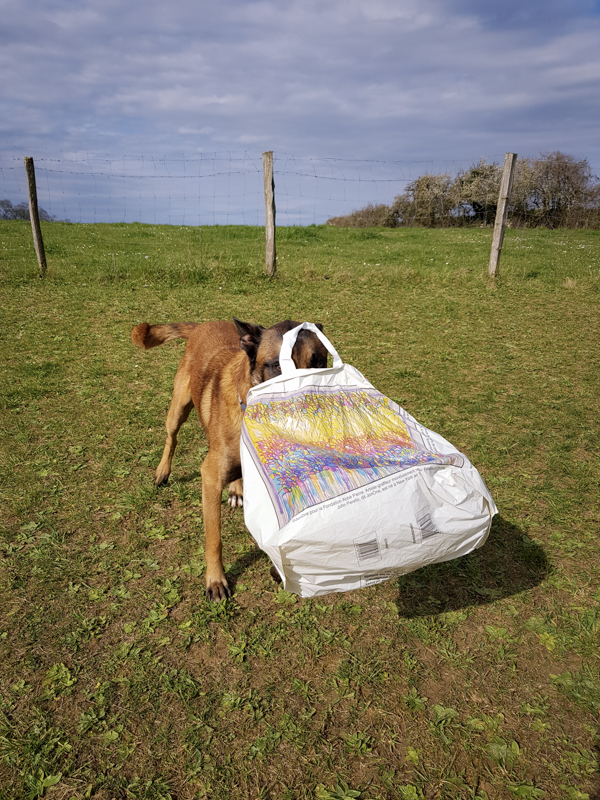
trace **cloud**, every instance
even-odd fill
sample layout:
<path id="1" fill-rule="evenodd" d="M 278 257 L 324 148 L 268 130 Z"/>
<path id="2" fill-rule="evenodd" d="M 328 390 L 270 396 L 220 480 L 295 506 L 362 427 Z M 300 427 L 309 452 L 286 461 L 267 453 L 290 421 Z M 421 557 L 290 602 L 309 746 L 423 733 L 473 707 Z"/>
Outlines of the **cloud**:
<path id="1" fill-rule="evenodd" d="M 132 0 L 125 4 L 118 0 L 21 0 L 17 3 L 0 0 L 3 23 L 0 32 L 0 123 L 4 151 L 14 148 L 53 154 L 70 151 L 119 155 L 196 152 L 254 146 L 299 155 L 398 160 L 475 159 L 511 150 L 530 155 L 560 148 L 599 165 L 600 18 L 593 0 L 541 2 L 442 0 L 291 0 L 287 2 L 228 0 L 218 4 L 204 0 Z"/>

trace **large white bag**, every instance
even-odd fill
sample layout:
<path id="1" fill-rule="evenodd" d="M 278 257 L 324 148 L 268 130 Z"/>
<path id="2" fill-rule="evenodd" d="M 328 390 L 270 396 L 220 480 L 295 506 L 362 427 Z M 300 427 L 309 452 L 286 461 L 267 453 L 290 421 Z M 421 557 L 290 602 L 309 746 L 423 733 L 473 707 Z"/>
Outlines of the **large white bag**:
<path id="1" fill-rule="evenodd" d="M 280 356 L 282 374 L 250 390 L 243 422 L 241 448 L 246 525 L 261 549 L 269 555 L 282 578 L 284 589 L 308 597 L 365 587 L 430 564 L 462 556 L 485 544 L 496 506 L 476 468 L 445 439 L 420 424 L 395 403 L 379 393 L 354 367 L 344 364 L 327 338 L 313 324 L 305 323 L 284 335 Z M 290 354 L 300 329 L 313 330 L 333 356 L 333 368 L 296 370 Z"/>

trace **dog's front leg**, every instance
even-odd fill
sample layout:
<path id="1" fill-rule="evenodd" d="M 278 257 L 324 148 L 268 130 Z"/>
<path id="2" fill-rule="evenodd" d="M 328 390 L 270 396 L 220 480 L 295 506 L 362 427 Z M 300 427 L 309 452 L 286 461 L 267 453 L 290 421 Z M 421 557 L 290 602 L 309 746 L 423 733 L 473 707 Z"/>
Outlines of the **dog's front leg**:
<path id="1" fill-rule="evenodd" d="M 222 478 L 220 460 L 210 450 L 201 467 L 202 483 L 202 502 L 205 533 L 205 554 L 207 567 L 206 580 L 206 597 L 212 601 L 218 601 L 230 597 L 231 593 L 225 575 L 222 561 L 221 520 L 221 501 L 222 491 L 227 481 Z"/>

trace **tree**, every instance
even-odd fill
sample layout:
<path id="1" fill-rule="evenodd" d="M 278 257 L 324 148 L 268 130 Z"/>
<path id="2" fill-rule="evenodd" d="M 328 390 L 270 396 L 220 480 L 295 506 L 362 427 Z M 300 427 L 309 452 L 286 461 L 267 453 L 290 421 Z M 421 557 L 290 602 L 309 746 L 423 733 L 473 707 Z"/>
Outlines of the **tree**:
<path id="1" fill-rule="evenodd" d="M 540 224 L 552 228 L 569 225 L 577 225 L 593 196 L 593 176 L 586 158 L 578 161 L 572 156 L 556 151 L 551 153 L 544 154 L 532 164 L 532 181 L 531 204 L 536 211 Z"/>
<path id="2" fill-rule="evenodd" d="M 30 220 L 28 204 L 23 202 L 19 203 L 15 207 L 9 199 L 0 200 L 0 219 L 11 220 Z M 39 206 L 38 211 L 40 220 L 50 222 L 55 220 L 55 217 L 51 215 Z"/>
<path id="3" fill-rule="evenodd" d="M 488 163 L 482 158 L 479 162 L 463 172 L 459 172 L 455 180 L 454 190 L 458 204 L 457 212 L 462 212 L 463 221 L 476 222 L 487 225 L 494 223 L 498 201 L 502 170 L 498 163 Z"/>
<path id="4" fill-rule="evenodd" d="M 501 165 L 480 160 L 452 179 L 449 174 L 426 174 L 407 184 L 405 192 L 397 196 L 391 206 L 371 204 L 344 217 L 333 217 L 327 224 L 352 227 L 380 226 L 385 227 L 408 226 L 440 227 L 470 224 L 493 224 L 496 215 L 502 172 Z M 509 202 L 509 217 L 511 224 L 519 226 L 570 227 L 600 228 L 600 182 L 593 174 L 586 159 L 578 160 L 572 156 L 557 151 L 534 158 L 517 159 L 511 196 Z"/>
<path id="5" fill-rule="evenodd" d="M 431 227 L 442 227 L 452 223 L 451 213 L 454 205 L 453 182 L 451 176 L 447 173 L 438 175 L 426 174 L 409 183 L 404 193 L 396 197 L 392 209 L 397 218 L 400 225 Z"/>

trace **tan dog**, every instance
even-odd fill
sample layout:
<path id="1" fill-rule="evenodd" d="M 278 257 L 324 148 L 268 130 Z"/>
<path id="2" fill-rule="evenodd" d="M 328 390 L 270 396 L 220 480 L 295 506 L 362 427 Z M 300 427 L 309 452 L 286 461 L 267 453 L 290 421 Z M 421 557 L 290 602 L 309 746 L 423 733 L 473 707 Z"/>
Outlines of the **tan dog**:
<path id="1" fill-rule="evenodd" d="M 301 324 L 288 320 L 266 329 L 261 326 L 242 322 L 234 318 L 234 322 L 218 321 L 201 324 L 192 323 L 153 325 L 142 323 L 133 328 L 131 333 L 132 343 L 143 349 L 150 349 L 176 338 L 186 339 L 186 348 L 175 377 L 174 392 L 166 423 L 167 437 L 162 458 L 156 470 L 155 483 L 159 485 L 166 483 L 169 477 L 179 429 L 188 417 L 192 407 L 196 408 L 209 440 L 209 451 L 201 466 L 203 511 L 206 540 L 206 595 L 211 600 L 221 600 L 231 595 L 222 564 L 221 521 L 221 496 L 224 488 L 229 482 L 229 503 L 234 507 L 242 505 L 242 491 L 240 453 L 241 423 L 249 388 L 280 374 L 279 355 L 284 333 Z M 297 368 L 318 368 L 327 366 L 327 351 L 314 333 L 302 329 L 293 349 L 292 358 Z"/>

